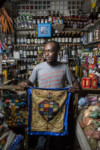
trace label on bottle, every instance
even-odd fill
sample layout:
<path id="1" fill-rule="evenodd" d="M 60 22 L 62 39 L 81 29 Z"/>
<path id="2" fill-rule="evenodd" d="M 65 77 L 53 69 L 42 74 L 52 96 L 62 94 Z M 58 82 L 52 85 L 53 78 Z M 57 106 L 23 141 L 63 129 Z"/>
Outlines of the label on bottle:
<path id="1" fill-rule="evenodd" d="M 21 37 L 21 44 L 23 44 L 23 37 Z"/>
<path id="2" fill-rule="evenodd" d="M 61 42 L 60 37 L 58 37 L 58 42 Z"/>
<path id="3" fill-rule="evenodd" d="M 26 51 L 24 51 L 24 58 L 26 58 Z"/>
<path id="4" fill-rule="evenodd" d="M 26 37 L 24 37 L 23 40 L 23 44 L 26 44 Z"/>
<path id="5" fill-rule="evenodd" d="M 35 49 L 34 54 L 35 57 L 37 55 L 37 51 Z"/>
<path id="6" fill-rule="evenodd" d="M 19 36 L 17 39 L 17 44 L 19 44 Z"/>
<path id="7" fill-rule="evenodd" d="M 69 43 L 73 42 L 72 41 L 72 38 L 70 36 L 69 38 Z"/>
<path id="8" fill-rule="evenodd" d="M 80 41 L 80 38 L 77 38 L 77 42 L 80 43 L 81 39 Z"/>
<path id="9" fill-rule="evenodd" d="M 52 23 L 50 22 L 52 22 L 52 17 L 50 15 L 48 18 L 48 22 Z"/>
<path id="10" fill-rule="evenodd" d="M 44 23 L 44 19 L 41 19 L 41 23 Z"/>
<path id="11" fill-rule="evenodd" d="M 75 52 L 76 51 L 72 50 L 72 56 L 75 56 Z"/>
<path id="12" fill-rule="evenodd" d="M 58 38 L 55 38 L 55 41 L 58 41 Z"/>
<path id="13" fill-rule="evenodd" d="M 33 55 L 33 51 L 31 49 L 30 53 L 31 57 Z"/>
<path id="14" fill-rule="evenodd" d="M 38 39 L 38 44 L 42 43 L 41 42 L 41 39 Z"/>
<path id="15" fill-rule="evenodd" d="M 27 56 L 29 56 L 29 51 L 27 51 Z"/>
<path id="16" fill-rule="evenodd" d="M 40 19 L 37 19 L 37 24 L 40 23 Z"/>
<path id="17" fill-rule="evenodd" d="M 62 39 L 62 42 L 66 42 L 64 40 L 64 36 Z"/>
<path id="18" fill-rule="evenodd" d="M 49 20 L 45 19 L 45 23 L 48 23 L 48 21 Z"/>
<path id="19" fill-rule="evenodd" d="M 33 24 L 36 24 L 36 19 L 33 19 Z"/>
<path id="20" fill-rule="evenodd" d="M 22 64 L 20 67 L 20 70 L 23 70 L 24 68 Z"/>
<path id="21" fill-rule="evenodd" d="M 30 44 L 30 38 L 28 38 L 27 43 L 28 44 Z"/>
<path id="22" fill-rule="evenodd" d="M 33 44 L 34 40 L 35 39 L 31 38 L 31 44 Z"/>
<path id="23" fill-rule="evenodd" d="M 73 40 L 73 43 L 76 43 L 77 41 L 77 39 L 75 37 Z"/>
<path id="24" fill-rule="evenodd" d="M 67 44 L 68 42 L 68 38 L 66 36 L 65 41 Z"/>
<path id="25" fill-rule="evenodd" d="M 23 53 L 23 50 L 20 50 L 20 55 L 24 54 Z"/>

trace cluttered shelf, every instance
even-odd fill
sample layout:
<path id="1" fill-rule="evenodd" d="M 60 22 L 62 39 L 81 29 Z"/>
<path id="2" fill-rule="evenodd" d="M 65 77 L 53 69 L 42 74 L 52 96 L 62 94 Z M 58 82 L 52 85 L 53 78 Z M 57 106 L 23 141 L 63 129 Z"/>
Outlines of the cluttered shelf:
<path id="1" fill-rule="evenodd" d="M 100 88 L 95 89 L 91 88 L 83 88 L 79 91 L 100 91 Z"/>
<path id="2" fill-rule="evenodd" d="M 100 133 L 99 129 L 100 125 L 99 119 L 100 105 L 100 88 L 92 89 L 94 88 L 83 88 L 79 91 L 77 99 L 77 108 L 78 106 L 77 114 L 76 129 L 75 131 L 78 142 L 82 150 L 92 150 L 92 149 L 96 150 L 100 148 L 99 145 Z"/>
<path id="3" fill-rule="evenodd" d="M 0 90 L 7 90 L 5 89 L 9 90 L 13 89 L 20 90 L 22 88 L 18 85 L 2 85 L 1 87 L 0 85 Z"/>

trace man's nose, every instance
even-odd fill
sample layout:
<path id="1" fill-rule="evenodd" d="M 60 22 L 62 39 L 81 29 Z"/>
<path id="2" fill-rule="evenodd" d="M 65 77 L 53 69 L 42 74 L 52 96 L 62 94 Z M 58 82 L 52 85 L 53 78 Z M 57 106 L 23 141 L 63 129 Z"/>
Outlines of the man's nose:
<path id="1" fill-rule="evenodd" d="M 49 51 L 46 51 L 45 54 L 46 56 L 49 55 Z"/>

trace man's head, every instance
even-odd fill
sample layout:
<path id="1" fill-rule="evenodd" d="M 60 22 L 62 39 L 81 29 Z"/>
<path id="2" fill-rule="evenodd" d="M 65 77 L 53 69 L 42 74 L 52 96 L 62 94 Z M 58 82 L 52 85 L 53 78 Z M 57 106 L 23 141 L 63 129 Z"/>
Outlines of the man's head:
<path id="1" fill-rule="evenodd" d="M 54 41 L 48 41 L 50 42 L 46 42 L 44 48 L 45 57 L 47 62 L 48 63 L 52 65 L 56 63 L 57 61 L 57 56 L 59 52 L 60 48 L 60 46 L 58 42 Z"/>

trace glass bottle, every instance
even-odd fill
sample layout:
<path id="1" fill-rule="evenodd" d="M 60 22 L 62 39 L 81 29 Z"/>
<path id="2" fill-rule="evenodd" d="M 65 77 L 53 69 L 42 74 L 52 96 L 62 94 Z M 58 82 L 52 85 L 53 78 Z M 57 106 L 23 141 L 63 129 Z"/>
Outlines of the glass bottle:
<path id="1" fill-rule="evenodd" d="M 76 54 L 75 50 L 75 46 L 73 46 L 71 52 L 71 57 L 74 58 L 75 58 L 75 54 Z"/>
<path id="2" fill-rule="evenodd" d="M 48 23 L 52 23 L 52 20 L 51 11 L 49 11 L 48 22 Z"/>

